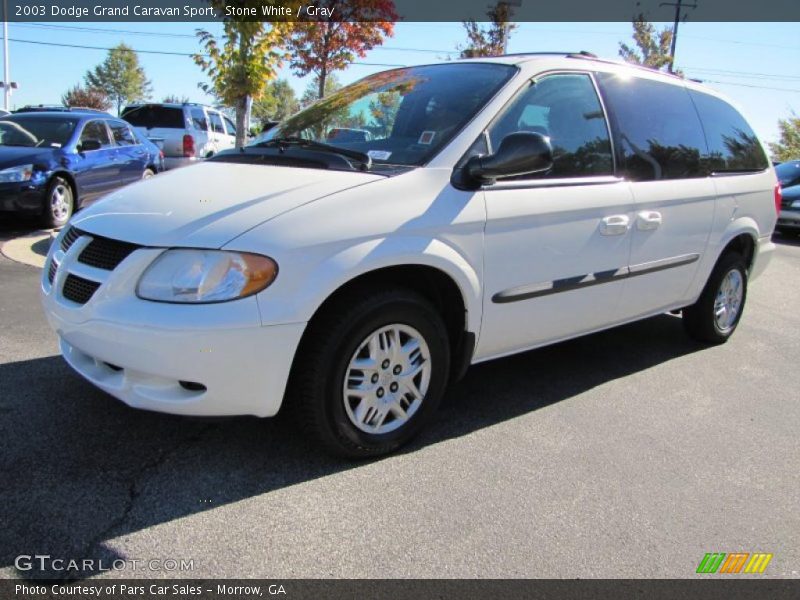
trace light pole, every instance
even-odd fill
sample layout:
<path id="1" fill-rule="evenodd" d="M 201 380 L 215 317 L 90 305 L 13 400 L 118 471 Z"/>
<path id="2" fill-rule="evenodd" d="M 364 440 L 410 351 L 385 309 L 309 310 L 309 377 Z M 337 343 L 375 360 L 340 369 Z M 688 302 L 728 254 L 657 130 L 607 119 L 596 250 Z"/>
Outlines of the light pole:
<path id="1" fill-rule="evenodd" d="M 7 2 L 7 0 L 3 0 L 3 27 L 4 49 L 4 78 L 3 82 L 4 94 L 4 108 L 8 112 L 10 103 L 11 87 L 9 79 L 9 59 L 8 36 Z"/>

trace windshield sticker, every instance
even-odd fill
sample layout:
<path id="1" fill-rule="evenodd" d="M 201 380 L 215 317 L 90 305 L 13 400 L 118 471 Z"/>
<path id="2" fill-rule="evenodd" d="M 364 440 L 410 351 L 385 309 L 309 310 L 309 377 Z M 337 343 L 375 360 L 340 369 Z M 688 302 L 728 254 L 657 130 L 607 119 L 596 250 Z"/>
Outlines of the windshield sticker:
<path id="1" fill-rule="evenodd" d="M 54 148 L 61 148 L 62 146 L 62 144 L 58 143 L 51 143 L 50 146 Z"/>
<path id="2" fill-rule="evenodd" d="M 426 145 L 430 145 L 433 141 L 436 133 L 435 131 L 423 131 L 420 136 L 419 141 L 418 139 L 418 144 Z"/>
<path id="3" fill-rule="evenodd" d="M 381 150 L 370 150 L 366 153 L 370 158 L 378 160 L 388 160 L 393 152 Z"/>

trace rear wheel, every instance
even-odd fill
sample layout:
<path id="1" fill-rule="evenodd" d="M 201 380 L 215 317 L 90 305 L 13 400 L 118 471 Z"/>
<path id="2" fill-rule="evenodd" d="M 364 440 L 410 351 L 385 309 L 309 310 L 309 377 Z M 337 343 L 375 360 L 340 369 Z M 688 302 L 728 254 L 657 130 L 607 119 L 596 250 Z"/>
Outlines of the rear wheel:
<path id="1" fill-rule="evenodd" d="M 715 344 L 725 343 L 734 332 L 741 318 L 746 299 L 747 285 L 747 270 L 744 258 L 736 252 L 729 252 L 722 256 L 713 271 L 698 301 L 693 305 L 683 310 L 683 322 L 688 335 L 700 341 Z"/>
<path id="2" fill-rule="evenodd" d="M 48 186 L 44 202 L 42 214 L 42 225 L 46 228 L 55 228 L 60 227 L 66 224 L 73 212 L 75 203 L 74 194 L 70 185 L 63 177 L 54 177 Z"/>
<path id="3" fill-rule="evenodd" d="M 333 454 L 354 458 L 380 455 L 393 451 L 411 439 L 435 413 L 445 389 L 450 359 L 447 332 L 440 316 L 424 298 L 410 291 L 400 288 L 378 292 L 354 294 L 325 312 L 310 328 L 303 341 L 293 368 L 289 401 L 301 428 Z"/>
<path id="4" fill-rule="evenodd" d="M 142 179 L 148 179 L 154 176 L 155 174 L 153 170 L 149 168 L 146 168 L 143 173 Z"/>

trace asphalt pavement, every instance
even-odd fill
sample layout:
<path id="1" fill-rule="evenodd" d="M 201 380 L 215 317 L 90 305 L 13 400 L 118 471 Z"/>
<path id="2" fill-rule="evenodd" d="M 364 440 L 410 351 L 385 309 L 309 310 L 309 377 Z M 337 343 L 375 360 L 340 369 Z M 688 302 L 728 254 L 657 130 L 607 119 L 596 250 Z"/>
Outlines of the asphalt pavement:
<path id="1" fill-rule="evenodd" d="M 569 578 L 652 577 L 691 578 L 706 552 L 768 552 L 775 555 L 762 577 L 800 577 L 800 443 L 800 241 L 778 238 L 778 252 L 766 273 L 752 285 L 741 326 L 728 345 L 706 348 L 685 337 L 678 317 L 667 315 L 565 343 L 476 366 L 449 394 L 435 424 L 401 454 L 363 463 L 330 459 L 300 437 L 285 419 L 195 420 L 133 410 L 96 389 L 72 372 L 57 354 L 56 337 L 47 326 L 38 301 L 40 269 L 0 257 L 0 530 L 0 578 L 60 574 L 57 570 L 16 569 L 20 554 L 104 562 L 83 574 L 110 577 L 546 577 Z M 164 559 L 191 561 L 192 570 L 165 570 Z M 160 571 L 130 561 L 162 560 Z M 15 226 L 5 225 L 0 240 L 15 236 Z"/>

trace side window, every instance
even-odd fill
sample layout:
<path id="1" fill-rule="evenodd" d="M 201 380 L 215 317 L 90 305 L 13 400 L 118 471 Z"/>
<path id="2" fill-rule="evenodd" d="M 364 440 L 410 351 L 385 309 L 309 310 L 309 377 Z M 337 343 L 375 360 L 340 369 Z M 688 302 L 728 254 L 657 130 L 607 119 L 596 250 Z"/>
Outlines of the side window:
<path id="1" fill-rule="evenodd" d="M 219 113 L 209 111 L 208 113 L 209 121 L 211 126 L 211 130 L 218 133 L 224 133 L 224 129 L 223 127 L 222 120 Z"/>
<path id="2" fill-rule="evenodd" d="M 232 120 L 227 117 L 224 117 L 226 129 L 227 129 L 227 134 L 233 136 L 237 135 L 236 134 L 236 127 Z"/>
<path id="3" fill-rule="evenodd" d="M 690 95 L 695 104 L 704 128 L 708 144 L 707 167 L 708 172 L 753 171 L 761 171 L 768 167 L 767 157 L 756 135 L 738 111 L 726 102 L 708 94 L 691 90 Z"/>
<path id="4" fill-rule="evenodd" d="M 118 144 L 116 145 L 125 146 L 135 145 L 138 143 L 127 124 L 120 122 L 113 121 L 109 123 L 114 140 Z"/>
<path id="5" fill-rule="evenodd" d="M 703 177 L 707 174 L 702 158 L 708 153 L 702 127 L 688 92 L 683 86 L 633 77 L 625 77 L 603 73 L 598 79 L 616 128 L 622 161 L 621 167 L 627 176 L 638 181 Z"/>
<path id="6" fill-rule="evenodd" d="M 208 127 L 205 112 L 202 108 L 198 107 L 196 108 L 192 108 L 190 112 L 190 117 L 194 128 L 201 131 L 207 131 Z"/>
<path id="7" fill-rule="evenodd" d="M 103 148 L 111 146 L 111 140 L 109 136 L 107 128 L 104 122 L 99 120 L 89 122 L 85 125 L 80 138 L 81 143 L 87 140 L 98 140 Z"/>
<path id="8" fill-rule="evenodd" d="M 488 132 L 492 150 L 496 149 L 504 137 L 511 133 L 522 131 L 534 132 L 549 136 L 553 148 L 554 164 L 552 169 L 546 173 L 525 177 L 571 177 L 609 175 L 613 173 L 613 162 L 609 132 L 602 108 L 589 74 L 555 74 L 544 77 L 533 83 L 517 97 L 501 116 L 491 125 Z"/>

